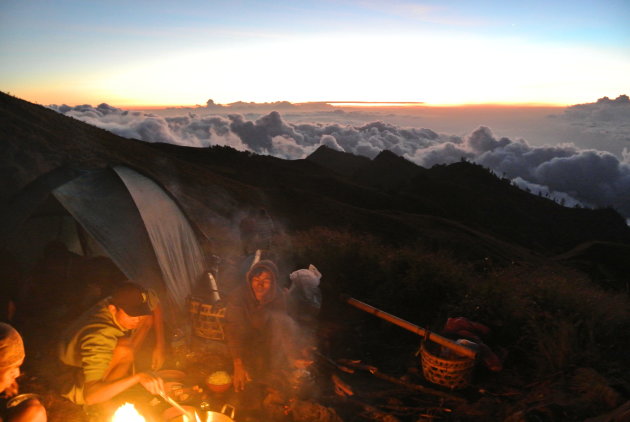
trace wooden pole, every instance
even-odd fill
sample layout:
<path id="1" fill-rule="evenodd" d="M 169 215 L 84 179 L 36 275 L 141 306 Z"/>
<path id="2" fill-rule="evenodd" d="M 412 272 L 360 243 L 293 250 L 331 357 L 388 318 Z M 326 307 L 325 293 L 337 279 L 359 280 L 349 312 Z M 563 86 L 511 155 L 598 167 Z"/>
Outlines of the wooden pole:
<path id="1" fill-rule="evenodd" d="M 343 359 L 339 361 L 351 367 L 364 370 L 379 378 L 404 387 L 413 390 L 441 397 L 447 399 L 457 401 L 465 401 L 467 400 L 456 395 L 437 390 L 420 385 L 410 383 L 389 375 L 380 372 L 379 369 L 373 366 L 356 363 Z"/>
<path id="2" fill-rule="evenodd" d="M 427 330 L 421 327 L 383 311 L 349 296 L 346 296 L 341 299 L 350 305 L 401 327 L 418 335 L 424 338 L 427 334 Z M 429 340 L 447 348 L 462 356 L 474 359 L 476 358 L 476 351 L 455 342 L 430 331 L 428 337 Z"/>

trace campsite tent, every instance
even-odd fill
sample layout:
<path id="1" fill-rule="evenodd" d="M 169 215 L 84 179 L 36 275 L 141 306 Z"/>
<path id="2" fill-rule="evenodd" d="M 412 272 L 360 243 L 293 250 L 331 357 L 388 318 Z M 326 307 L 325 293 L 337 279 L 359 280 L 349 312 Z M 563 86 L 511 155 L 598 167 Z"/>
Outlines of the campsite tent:
<path id="1" fill-rule="evenodd" d="M 1 215 L 0 240 L 25 264 L 32 264 L 49 240 L 61 240 L 71 251 L 87 256 L 105 255 L 110 257 L 127 278 L 157 291 L 164 305 L 167 320 L 178 319 L 184 315 L 186 299 L 204 272 L 202 252 L 193 228 L 173 198 L 153 180 L 124 165 L 89 171 L 83 171 L 62 167 L 44 175 L 26 187 Z"/>

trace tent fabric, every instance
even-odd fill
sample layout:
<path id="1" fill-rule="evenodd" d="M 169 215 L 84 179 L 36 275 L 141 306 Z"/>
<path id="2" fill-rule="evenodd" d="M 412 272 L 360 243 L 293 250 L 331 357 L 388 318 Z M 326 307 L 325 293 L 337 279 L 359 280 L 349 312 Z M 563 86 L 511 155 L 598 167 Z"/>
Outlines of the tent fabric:
<path id="1" fill-rule="evenodd" d="M 152 180 L 127 167 L 119 166 L 114 169 L 106 168 L 88 171 L 62 168 L 49 172 L 25 187 L 1 213 L 0 226 L 0 238 L 5 248 L 20 248 L 20 242 L 16 241 L 30 227 L 35 235 L 49 233 L 47 240 L 61 240 L 68 248 L 76 244 L 85 253 L 84 246 L 96 245 L 105 252 L 128 278 L 146 287 L 156 290 L 164 306 L 165 318 L 170 322 L 178 324 L 185 316 L 186 300 L 196 283 L 204 272 L 202 253 L 191 225 L 172 197 Z"/>
<path id="2" fill-rule="evenodd" d="M 134 201 L 145 227 L 163 277 L 165 287 L 170 297 L 174 299 L 181 312 L 185 309 L 185 302 L 197 282 L 204 273 L 203 256 L 195 235 L 185 216 L 176 204 L 163 189 L 150 179 L 126 167 L 118 166 L 113 169 L 122 180 Z"/>
<path id="3" fill-rule="evenodd" d="M 51 190 L 77 177 L 82 174 L 80 171 L 66 167 L 60 167 L 49 172 L 27 185 L 11 202 L 8 207 L 0 214 L 0 220 L 2 224 L 0 228 L 0 238 L 3 243 L 13 236 L 18 228 L 49 198 Z"/>
<path id="4" fill-rule="evenodd" d="M 42 256 L 46 247 L 50 242 L 55 240 L 63 242 L 71 252 L 83 255 L 83 252 L 79 238 L 79 225 L 73 217 L 66 212 L 65 214 L 57 214 L 39 215 L 25 221 L 20 228 L 19 232 L 15 233 L 8 239 L 3 239 L 2 245 L 8 248 L 15 257 L 16 261 L 25 267 L 34 266 Z"/>
<path id="5" fill-rule="evenodd" d="M 77 178 L 53 190 L 53 195 L 108 254 L 121 271 L 130 279 L 146 287 L 157 288 L 159 295 L 161 276 L 161 272 L 140 215 L 123 183 L 113 172 L 107 170 L 92 172 Z"/>

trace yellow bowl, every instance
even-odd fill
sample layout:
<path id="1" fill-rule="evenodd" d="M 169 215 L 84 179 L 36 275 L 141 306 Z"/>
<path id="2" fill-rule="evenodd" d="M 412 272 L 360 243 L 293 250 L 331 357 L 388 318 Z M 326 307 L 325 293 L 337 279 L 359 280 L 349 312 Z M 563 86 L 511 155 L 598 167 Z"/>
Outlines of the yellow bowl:
<path id="1" fill-rule="evenodd" d="M 223 371 L 216 371 L 208 376 L 206 379 L 206 384 L 211 391 L 218 393 L 224 392 L 228 390 L 232 384 L 232 378 L 227 372 Z"/>
<path id="2" fill-rule="evenodd" d="M 230 383 L 226 384 L 219 385 L 213 384 L 207 384 L 208 388 L 213 392 L 218 393 L 222 393 L 227 391 L 233 385 Z"/>

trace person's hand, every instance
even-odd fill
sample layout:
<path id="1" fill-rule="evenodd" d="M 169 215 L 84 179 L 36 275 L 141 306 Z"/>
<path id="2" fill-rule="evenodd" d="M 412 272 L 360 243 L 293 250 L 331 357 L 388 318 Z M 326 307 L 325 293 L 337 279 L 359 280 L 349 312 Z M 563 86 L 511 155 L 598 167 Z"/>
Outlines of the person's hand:
<path id="1" fill-rule="evenodd" d="M 163 380 L 161 378 L 143 372 L 137 374 L 140 383 L 146 390 L 155 395 L 159 395 L 165 391 L 164 384 Z"/>
<path id="2" fill-rule="evenodd" d="M 241 360 L 234 361 L 234 365 L 233 384 L 235 392 L 243 391 L 247 382 L 251 381 L 251 379 L 243 364 Z"/>
<path id="3" fill-rule="evenodd" d="M 165 352 L 164 347 L 156 346 L 153 351 L 152 356 L 152 365 L 151 367 L 153 371 L 157 371 L 157 370 L 161 369 L 165 361 Z"/>

